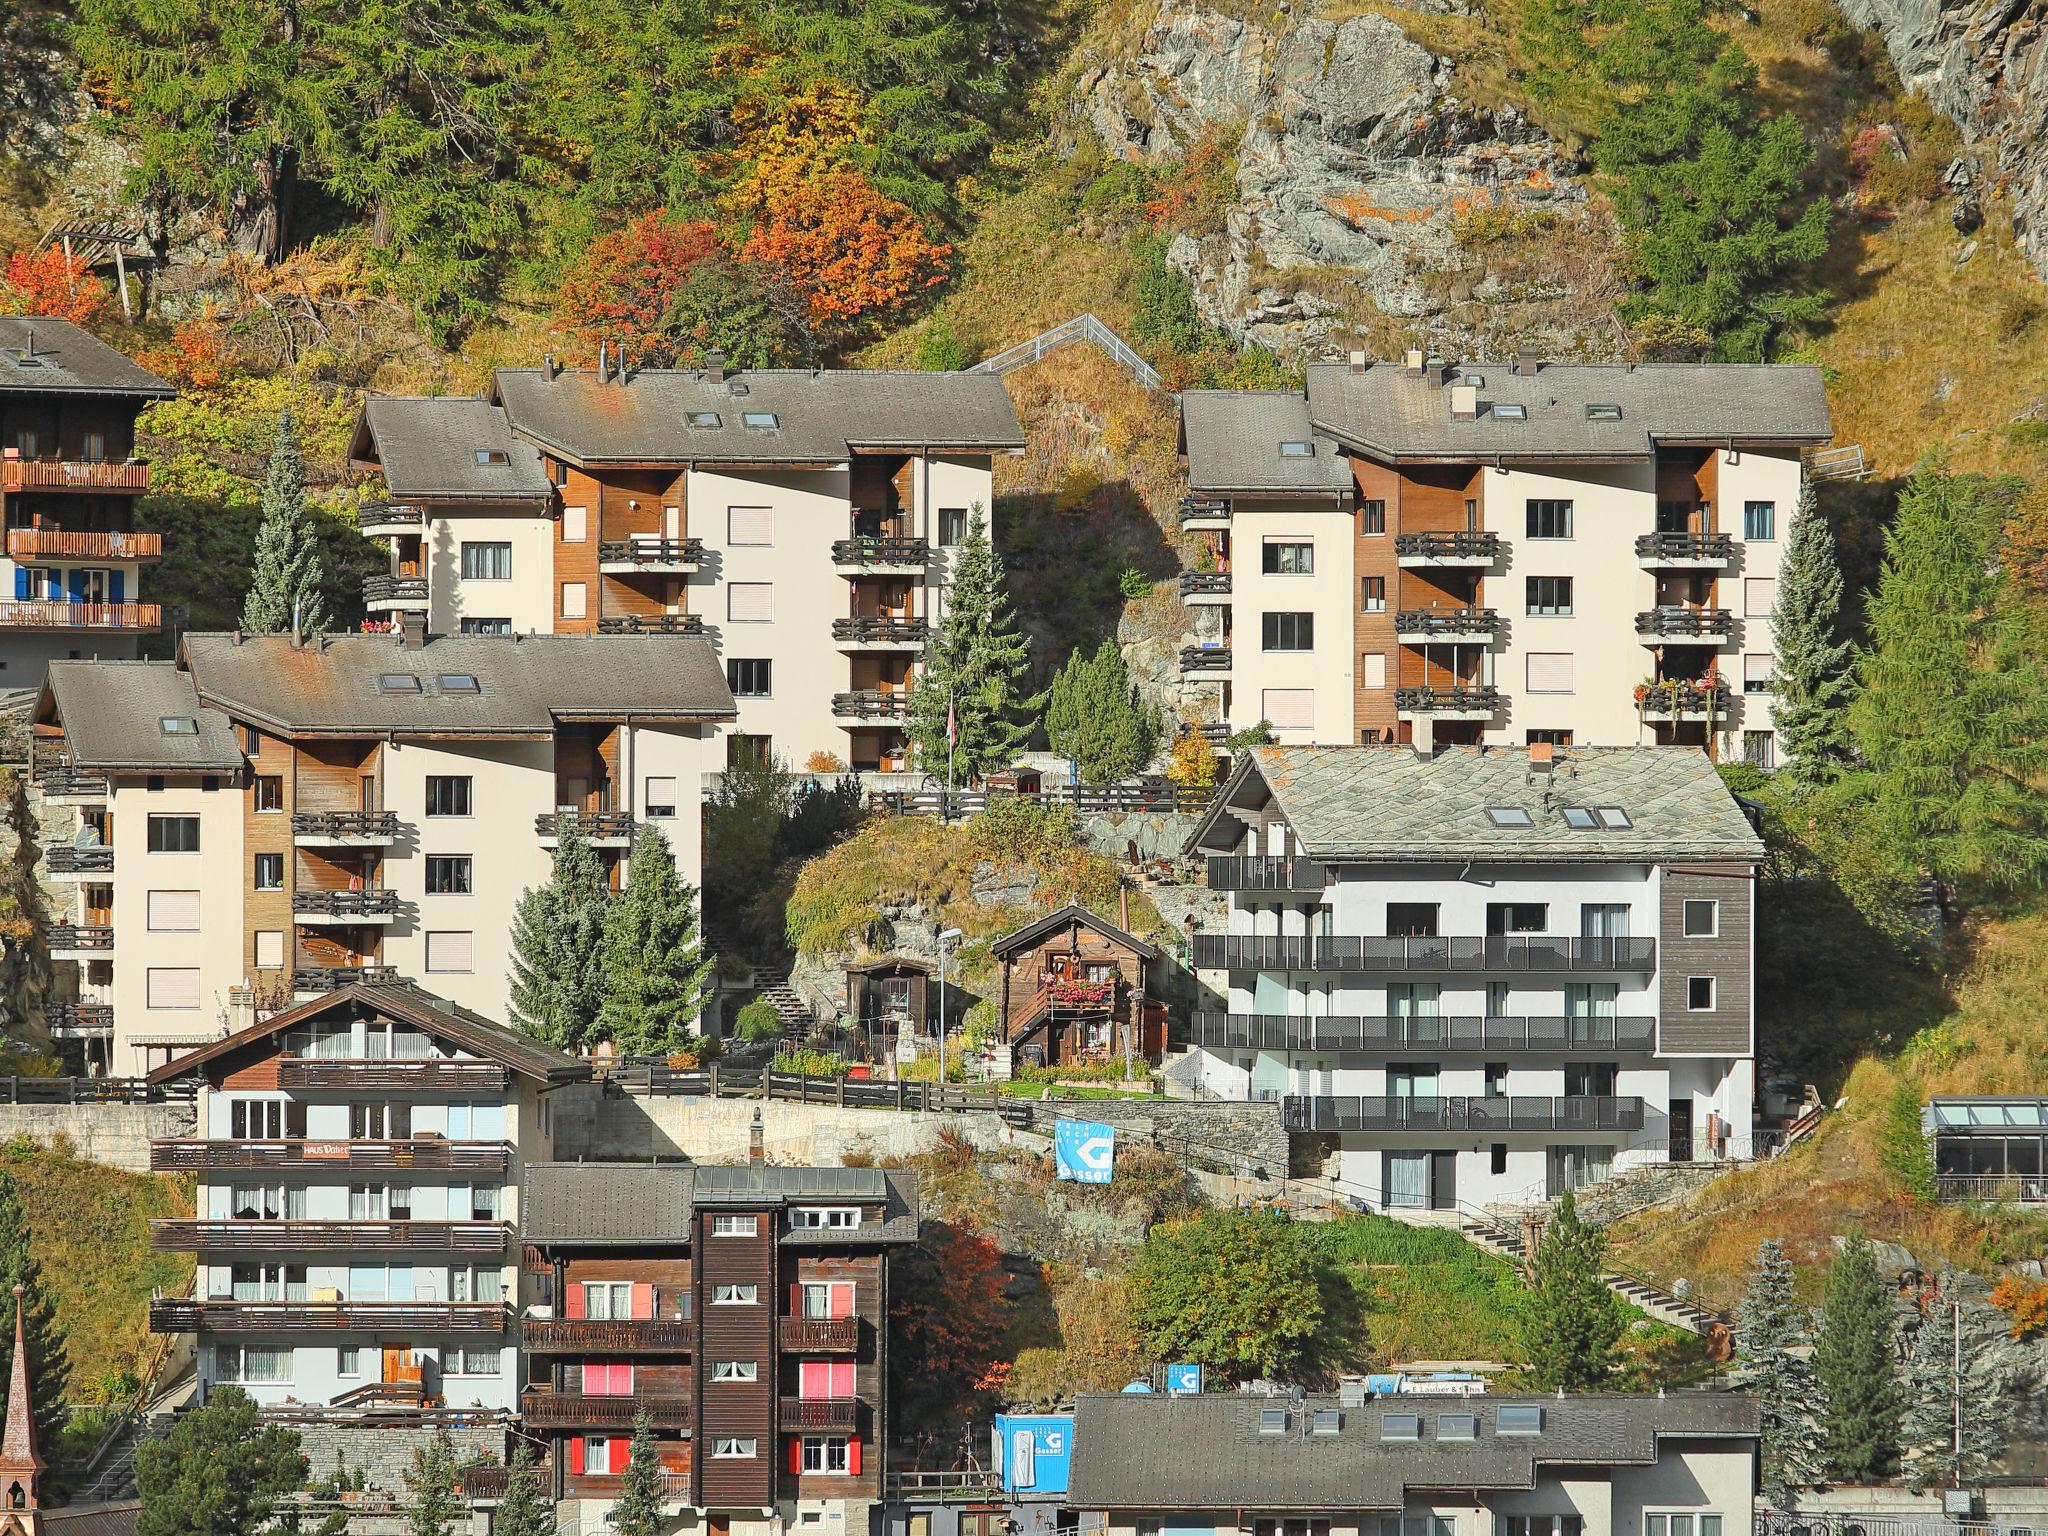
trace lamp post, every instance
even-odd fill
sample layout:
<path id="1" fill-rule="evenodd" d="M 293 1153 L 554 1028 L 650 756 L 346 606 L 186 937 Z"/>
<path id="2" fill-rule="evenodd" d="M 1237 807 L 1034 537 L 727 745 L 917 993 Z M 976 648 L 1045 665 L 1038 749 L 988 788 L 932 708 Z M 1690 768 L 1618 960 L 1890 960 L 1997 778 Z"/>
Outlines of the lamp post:
<path id="1" fill-rule="evenodd" d="M 937 1084 L 942 1093 L 945 1080 L 946 1060 L 946 962 L 948 945 L 964 937 L 963 930 L 955 927 L 942 930 L 937 936 L 939 971 L 938 1025 L 938 1065 Z"/>

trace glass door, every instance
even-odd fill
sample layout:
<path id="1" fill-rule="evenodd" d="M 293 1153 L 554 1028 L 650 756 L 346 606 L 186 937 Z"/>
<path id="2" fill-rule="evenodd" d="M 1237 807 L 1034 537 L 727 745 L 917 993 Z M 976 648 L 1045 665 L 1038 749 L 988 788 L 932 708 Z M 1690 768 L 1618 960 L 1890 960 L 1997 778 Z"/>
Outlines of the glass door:
<path id="1" fill-rule="evenodd" d="M 1431 1154 L 1426 1151 L 1389 1151 L 1386 1155 L 1386 1203 L 1389 1208 L 1426 1209 L 1430 1203 L 1430 1174 Z"/>

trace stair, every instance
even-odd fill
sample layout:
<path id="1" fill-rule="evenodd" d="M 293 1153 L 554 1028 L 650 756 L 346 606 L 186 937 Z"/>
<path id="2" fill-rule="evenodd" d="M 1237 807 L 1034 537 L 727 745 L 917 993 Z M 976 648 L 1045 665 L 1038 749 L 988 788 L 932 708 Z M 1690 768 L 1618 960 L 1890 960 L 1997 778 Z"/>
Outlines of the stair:
<path id="1" fill-rule="evenodd" d="M 1706 1337 L 1727 1323 L 1725 1319 L 1710 1310 L 1640 1278 L 1615 1269 L 1600 1276 L 1609 1290 L 1656 1320 Z M 1489 1219 L 1467 1216 L 1459 1222 L 1459 1231 L 1469 1242 L 1520 1265 L 1526 1261 L 1526 1247 L 1520 1230 L 1502 1226 Z"/>
<path id="2" fill-rule="evenodd" d="M 135 1495 L 134 1462 L 136 1449 L 143 1441 L 168 1434 L 171 1423 L 171 1415 L 144 1412 L 129 1417 L 120 1432 L 108 1442 L 97 1460 L 87 1469 L 90 1479 L 73 1498 L 74 1503 L 86 1504 L 131 1498 Z"/>
<path id="3" fill-rule="evenodd" d="M 754 980 L 761 997 L 774 1007 L 788 1029 L 795 1032 L 807 1033 L 816 1025 L 815 1017 L 808 1003 L 790 983 L 790 973 L 787 967 L 770 970 L 756 970 Z"/>

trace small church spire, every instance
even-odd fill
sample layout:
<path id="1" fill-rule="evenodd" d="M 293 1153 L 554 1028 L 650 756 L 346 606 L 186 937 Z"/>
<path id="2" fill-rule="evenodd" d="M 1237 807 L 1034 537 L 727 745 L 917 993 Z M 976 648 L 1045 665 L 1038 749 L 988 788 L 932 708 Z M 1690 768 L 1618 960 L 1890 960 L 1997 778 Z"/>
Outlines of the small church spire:
<path id="1" fill-rule="evenodd" d="M 45 1465 L 37 1448 L 30 1379 L 31 1371 L 25 1340 L 25 1289 L 19 1282 L 12 1288 L 16 1306 L 14 1353 L 11 1366 L 4 1432 L 0 1432 L 0 1536 L 36 1536 L 41 1531 L 38 1482 Z"/>

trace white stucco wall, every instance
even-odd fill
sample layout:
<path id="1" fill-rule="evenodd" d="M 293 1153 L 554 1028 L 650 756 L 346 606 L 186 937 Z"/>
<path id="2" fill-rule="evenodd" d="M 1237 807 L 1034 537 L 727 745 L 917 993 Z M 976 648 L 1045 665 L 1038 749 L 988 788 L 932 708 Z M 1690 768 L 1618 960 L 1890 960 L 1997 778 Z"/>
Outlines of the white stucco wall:
<path id="1" fill-rule="evenodd" d="M 541 511 L 528 510 L 435 516 L 424 543 L 424 562 L 429 578 L 429 631 L 438 634 L 458 633 L 464 617 L 509 618 L 514 633 L 549 633 L 553 627 L 553 562 L 554 520 Z M 461 546 L 467 541 L 511 544 L 511 574 L 509 580 L 462 580 Z"/>
<path id="2" fill-rule="evenodd" d="M 1264 717 L 1266 689 L 1314 690 L 1314 724 L 1307 729 L 1275 729 L 1275 739 L 1285 744 L 1338 743 L 1352 741 L 1357 660 L 1354 654 L 1353 524 L 1347 513 L 1305 507 L 1271 510 L 1241 501 L 1232 518 L 1232 609 L 1231 722 L 1238 729 L 1254 726 Z M 1263 615 L 1269 612 L 1306 612 L 1313 615 L 1313 648 L 1309 653 L 1263 651 Z M 1307 575 L 1264 574 L 1264 548 L 1271 542 L 1314 544 L 1314 573 Z"/>

